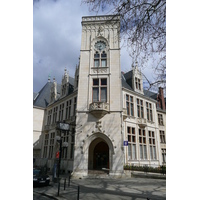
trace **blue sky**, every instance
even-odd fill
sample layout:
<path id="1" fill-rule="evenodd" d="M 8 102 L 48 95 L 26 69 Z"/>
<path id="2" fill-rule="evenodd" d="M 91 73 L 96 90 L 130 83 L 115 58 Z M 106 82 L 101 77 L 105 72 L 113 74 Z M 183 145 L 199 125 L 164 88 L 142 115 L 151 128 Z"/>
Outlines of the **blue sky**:
<path id="1" fill-rule="evenodd" d="M 75 68 L 78 63 L 80 53 L 81 37 L 81 24 L 82 16 L 96 15 L 96 13 L 89 11 L 89 7 L 85 4 L 81 4 L 81 0 L 72 1 L 60 0 L 35 0 L 33 6 L 33 91 L 38 92 L 46 83 L 50 74 L 52 81 L 54 76 L 58 83 L 61 83 L 61 79 L 64 72 L 65 66 L 69 72 L 70 76 L 74 77 Z M 128 53 L 128 52 L 122 40 L 121 45 L 121 70 L 125 72 L 129 71 L 131 68 L 132 60 Z M 152 72 L 151 67 L 143 69 L 143 71 L 148 78 L 152 79 Z M 101 14 L 112 14 L 105 11 L 104 13 L 98 13 Z"/>

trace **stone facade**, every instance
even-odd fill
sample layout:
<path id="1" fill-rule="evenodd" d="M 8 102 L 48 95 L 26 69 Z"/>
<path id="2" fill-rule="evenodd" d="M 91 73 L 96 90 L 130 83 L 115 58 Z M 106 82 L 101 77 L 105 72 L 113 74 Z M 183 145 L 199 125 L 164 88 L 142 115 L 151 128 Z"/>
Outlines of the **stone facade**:
<path id="1" fill-rule="evenodd" d="M 166 142 L 165 138 L 166 130 L 166 117 L 165 105 L 163 108 L 164 99 L 161 87 L 158 94 L 143 90 L 143 81 L 142 74 L 138 69 L 137 65 L 132 67 L 132 70 L 125 74 L 121 73 L 120 58 L 120 38 L 119 34 L 120 24 L 120 16 L 95 16 L 95 17 L 82 17 L 82 35 L 80 55 L 80 60 L 75 72 L 75 78 L 70 82 L 70 78 L 66 70 L 63 77 L 61 85 L 57 84 L 55 79 L 49 88 L 50 98 L 49 103 L 45 109 L 43 124 L 41 156 L 37 161 L 38 166 L 46 164 L 51 170 L 57 161 L 56 155 L 59 150 L 59 146 L 56 140 L 56 136 L 62 136 L 63 140 L 68 143 L 68 147 L 62 150 L 61 170 L 69 171 L 73 171 L 73 176 L 80 177 L 87 176 L 90 170 L 104 170 L 108 171 L 110 175 L 120 176 L 124 173 L 123 170 L 124 165 L 143 165 L 158 166 L 164 164 L 163 160 L 166 154 Z M 65 131 L 57 130 L 56 126 L 57 122 L 69 123 L 70 131 Z"/>

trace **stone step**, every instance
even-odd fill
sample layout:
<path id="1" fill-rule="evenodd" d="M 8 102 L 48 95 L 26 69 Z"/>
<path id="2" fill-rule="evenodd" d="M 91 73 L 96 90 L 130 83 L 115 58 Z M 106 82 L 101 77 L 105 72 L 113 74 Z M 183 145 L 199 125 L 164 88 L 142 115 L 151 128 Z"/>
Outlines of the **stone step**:
<path id="1" fill-rule="evenodd" d="M 108 178 L 109 176 L 109 170 L 89 170 L 88 172 L 88 176 L 85 178 Z"/>

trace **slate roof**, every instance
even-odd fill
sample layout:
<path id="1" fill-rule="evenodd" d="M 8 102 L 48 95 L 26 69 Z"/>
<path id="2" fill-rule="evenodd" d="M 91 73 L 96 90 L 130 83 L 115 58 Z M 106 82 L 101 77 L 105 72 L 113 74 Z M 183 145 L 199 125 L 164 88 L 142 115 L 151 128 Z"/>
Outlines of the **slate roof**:
<path id="1" fill-rule="evenodd" d="M 33 92 L 33 101 L 37 95 L 37 93 Z"/>
<path id="2" fill-rule="evenodd" d="M 134 91 L 132 87 L 132 70 L 130 71 L 125 74 L 121 73 L 122 79 L 122 87 L 126 88 L 127 89 Z M 151 98 L 155 100 L 157 100 L 157 93 L 147 90 L 143 89 L 144 95 L 145 96 Z"/>
<path id="3" fill-rule="evenodd" d="M 51 87 L 53 84 L 53 82 L 47 82 L 43 88 L 37 93 L 33 93 L 33 106 L 35 106 L 45 108 L 47 107 L 50 101 L 50 93 Z M 69 93 L 73 92 L 73 89 L 72 89 L 74 85 L 74 78 L 70 77 L 69 78 L 69 82 L 71 85 Z M 61 88 L 61 84 L 58 84 L 57 82 L 57 93 L 59 99 Z"/>
<path id="4" fill-rule="evenodd" d="M 47 82 L 43 88 L 38 92 L 38 94 L 37 98 L 33 101 L 33 105 L 36 106 L 44 108 L 46 108 L 50 101 L 50 92 L 51 86 L 54 84 L 51 82 Z"/>
<path id="5" fill-rule="evenodd" d="M 145 96 L 146 96 L 155 100 L 157 100 L 157 93 L 149 91 L 150 90 L 146 90 L 144 89 L 143 91 Z"/>

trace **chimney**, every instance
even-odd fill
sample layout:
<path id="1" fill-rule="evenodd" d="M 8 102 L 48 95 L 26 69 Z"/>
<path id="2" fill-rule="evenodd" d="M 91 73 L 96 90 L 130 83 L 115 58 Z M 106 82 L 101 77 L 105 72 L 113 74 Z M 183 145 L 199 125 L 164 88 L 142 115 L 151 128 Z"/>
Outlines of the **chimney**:
<path id="1" fill-rule="evenodd" d="M 159 87 L 159 93 L 158 98 L 159 104 L 161 109 L 166 110 L 164 96 L 163 92 L 163 88 L 161 87 Z"/>

